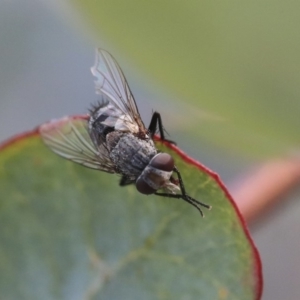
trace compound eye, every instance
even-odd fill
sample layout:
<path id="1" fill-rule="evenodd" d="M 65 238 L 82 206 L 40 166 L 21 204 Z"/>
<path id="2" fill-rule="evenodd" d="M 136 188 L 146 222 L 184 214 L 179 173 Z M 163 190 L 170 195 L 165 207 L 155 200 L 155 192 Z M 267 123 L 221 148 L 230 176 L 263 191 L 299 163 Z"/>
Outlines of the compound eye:
<path id="1" fill-rule="evenodd" d="M 173 170 L 174 168 L 174 159 L 169 154 L 165 153 L 158 153 L 150 162 L 150 166 L 160 170 L 169 172 Z"/>
<path id="2" fill-rule="evenodd" d="M 156 190 L 149 186 L 142 178 L 138 178 L 136 182 L 136 187 L 137 189 L 140 193 L 145 194 L 147 195 L 152 194 L 156 192 Z"/>

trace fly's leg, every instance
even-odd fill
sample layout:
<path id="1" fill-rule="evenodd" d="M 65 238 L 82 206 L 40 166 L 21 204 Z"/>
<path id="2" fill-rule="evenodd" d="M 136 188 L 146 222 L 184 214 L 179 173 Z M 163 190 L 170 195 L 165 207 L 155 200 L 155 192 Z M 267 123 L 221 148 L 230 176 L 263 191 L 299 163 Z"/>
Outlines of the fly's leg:
<path id="1" fill-rule="evenodd" d="M 181 175 L 179 171 L 175 166 L 173 171 L 177 174 L 179 185 L 181 190 L 181 194 L 162 193 L 156 192 L 155 194 L 160 196 L 172 198 L 182 199 L 195 207 L 200 213 L 202 217 L 204 217 L 203 210 L 202 212 L 201 206 L 202 206 L 210 210 L 211 208 L 211 206 L 201 202 L 191 197 L 186 193 L 183 181 Z"/>
<path id="2" fill-rule="evenodd" d="M 125 186 L 135 183 L 135 181 L 127 177 L 128 176 L 123 175 L 120 180 L 119 185 L 121 186 Z"/>
<path id="3" fill-rule="evenodd" d="M 157 130 L 157 125 L 158 127 L 160 136 L 162 140 L 165 140 L 164 134 L 164 130 L 162 124 L 161 116 L 158 112 L 154 112 L 151 119 L 148 129 L 152 138 L 154 138 L 153 137 Z"/>
<path id="4" fill-rule="evenodd" d="M 200 213 L 203 218 L 204 216 L 203 212 L 199 205 L 204 205 L 200 202 L 193 202 L 196 201 L 195 199 L 188 197 L 184 197 L 183 195 L 167 193 L 162 193 L 156 192 L 155 195 L 171 198 L 182 199 L 187 202 L 194 206 Z M 192 201 L 193 199 L 194 201 Z"/>
<path id="5" fill-rule="evenodd" d="M 148 129 L 149 132 L 152 139 L 155 134 L 157 130 L 157 126 L 158 128 L 158 129 L 161 140 L 166 141 L 172 144 L 176 144 L 175 142 L 167 139 L 165 139 L 164 130 L 160 113 L 156 112 L 154 112 L 151 119 Z"/>
<path id="6" fill-rule="evenodd" d="M 192 201 L 194 203 L 204 207 L 210 210 L 212 207 L 209 205 L 199 201 L 193 198 L 188 195 L 187 194 L 184 185 L 181 175 L 179 171 L 175 166 L 173 170 L 176 173 L 178 178 L 180 187 L 182 194 L 182 198 L 185 200 L 186 197 L 189 201 L 187 202 Z"/>

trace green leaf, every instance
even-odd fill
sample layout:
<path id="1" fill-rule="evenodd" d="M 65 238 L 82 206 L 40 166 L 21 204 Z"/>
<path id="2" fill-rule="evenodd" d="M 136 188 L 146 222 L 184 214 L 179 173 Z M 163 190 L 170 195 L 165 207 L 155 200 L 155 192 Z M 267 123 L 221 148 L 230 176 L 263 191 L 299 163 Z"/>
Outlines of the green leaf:
<path id="1" fill-rule="evenodd" d="M 299 27 L 298 14 L 300 7 L 300 2 L 294 1 L 287 4 L 283 1 L 191 1 L 147 1 L 129 0 L 125 1 L 73 0 L 73 5 L 77 13 L 96 37 L 94 44 L 104 48 L 103 39 L 110 44 L 108 50 L 121 62 L 121 56 L 134 66 L 140 68 L 165 89 L 172 91 L 172 99 L 178 98 L 184 105 L 184 109 L 191 118 L 187 121 L 182 116 L 179 103 L 172 103 L 172 111 L 185 135 L 197 136 L 223 148 L 236 152 L 255 156 L 277 154 L 299 144 L 299 132 L 294 129 L 299 127 L 300 95 L 299 74 L 300 62 L 299 57 L 300 41 L 298 37 Z"/>
<path id="2" fill-rule="evenodd" d="M 118 186 L 118 176 L 90 170 L 56 156 L 43 145 L 37 130 L 14 139 L 2 145 L 0 159 L 0 299 L 144 299 L 225 299 L 236 300 L 259 299 L 261 292 L 261 269 L 258 253 L 228 193 L 216 175 L 188 157 L 175 147 L 158 143 L 159 148 L 172 154 L 182 174 L 188 193 L 197 199 L 213 206 L 211 211 L 205 211 L 206 218 L 202 218 L 197 210 L 183 201 L 139 194 L 133 186 L 122 188 Z"/>

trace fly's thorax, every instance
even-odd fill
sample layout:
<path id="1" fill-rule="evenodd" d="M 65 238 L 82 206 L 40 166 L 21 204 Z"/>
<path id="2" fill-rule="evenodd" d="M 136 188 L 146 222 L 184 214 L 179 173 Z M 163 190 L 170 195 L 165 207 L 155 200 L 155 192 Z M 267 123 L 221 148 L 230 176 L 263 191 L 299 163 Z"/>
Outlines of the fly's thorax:
<path id="1" fill-rule="evenodd" d="M 146 194 L 151 194 L 156 192 L 157 190 L 162 188 L 167 190 L 172 193 L 174 193 L 180 189 L 176 185 L 171 183 L 170 179 L 172 175 L 174 167 L 174 160 L 169 154 L 165 153 L 159 153 L 154 156 L 138 178 L 136 182 L 136 186 L 139 192 Z"/>
<path id="2" fill-rule="evenodd" d="M 127 176 L 136 179 L 140 175 L 151 160 L 157 153 L 157 151 L 153 142 L 152 139 L 141 139 L 131 133 L 127 133 L 115 131 L 108 134 L 106 138 L 107 142 L 110 152 L 110 157 L 113 162 L 121 173 Z"/>

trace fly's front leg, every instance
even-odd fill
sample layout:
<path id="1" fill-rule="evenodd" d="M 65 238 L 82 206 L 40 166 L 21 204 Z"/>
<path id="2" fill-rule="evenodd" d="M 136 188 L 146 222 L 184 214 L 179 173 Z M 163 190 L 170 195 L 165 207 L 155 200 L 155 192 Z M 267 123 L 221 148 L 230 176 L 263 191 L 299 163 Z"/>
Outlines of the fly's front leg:
<path id="1" fill-rule="evenodd" d="M 201 206 L 202 206 L 210 210 L 211 208 L 211 206 L 201 202 L 189 196 L 186 192 L 183 181 L 181 175 L 179 171 L 175 166 L 173 171 L 177 174 L 179 185 L 181 192 L 181 194 L 162 193 L 156 192 L 155 194 L 160 196 L 172 198 L 182 199 L 195 207 L 200 213 L 202 217 L 204 217 L 203 210 L 202 212 Z"/>
<path id="2" fill-rule="evenodd" d="M 157 126 L 161 140 L 166 141 L 173 144 L 177 144 L 175 142 L 167 139 L 165 139 L 164 130 L 162 123 L 162 121 L 160 113 L 156 112 L 154 112 L 151 119 L 148 129 L 149 132 L 152 139 L 155 134 L 157 130 Z"/>
<path id="3" fill-rule="evenodd" d="M 204 215 L 201 208 L 195 203 L 189 199 L 191 197 L 183 197 L 183 195 L 177 194 L 166 193 L 162 193 L 156 192 L 155 195 L 156 195 L 164 197 L 180 199 L 182 199 L 190 204 L 196 208 L 200 213 L 203 218 L 204 216 Z"/>
<path id="4" fill-rule="evenodd" d="M 202 206 L 210 210 L 212 207 L 209 205 L 199 201 L 193 198 L 188 195 L 187 195 L 182 178 L 180 173 L 176 166 L 175 166 L 173 170 L 177 175 L 179 183 L 180 189 L 181 189 L 182 197 L 185 201 L 186 199 L 190 200 L 187 202 L 191 201 L 197 205 L 197 204 Z"/>

